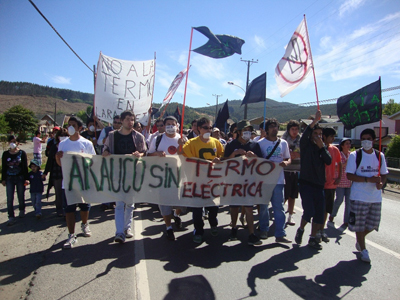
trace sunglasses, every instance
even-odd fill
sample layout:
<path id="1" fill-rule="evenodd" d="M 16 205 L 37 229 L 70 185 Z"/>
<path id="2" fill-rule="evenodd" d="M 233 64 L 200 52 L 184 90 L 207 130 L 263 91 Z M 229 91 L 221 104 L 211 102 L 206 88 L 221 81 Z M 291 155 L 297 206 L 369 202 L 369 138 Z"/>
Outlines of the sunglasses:
<path id="1" fill-rule="evenodd" d="M 162 125 L 156 125 L 156 127 L 164 127 L 164 124 L 160 124 Z"/>
<path id="2" fill-rule="evenodd" d="M 208 130 L 212 130 L 212 129 L 211 125 L 210 127 L 206 126 L 204 126 L 200 128 L 203 128 L 201 129 Z"/>

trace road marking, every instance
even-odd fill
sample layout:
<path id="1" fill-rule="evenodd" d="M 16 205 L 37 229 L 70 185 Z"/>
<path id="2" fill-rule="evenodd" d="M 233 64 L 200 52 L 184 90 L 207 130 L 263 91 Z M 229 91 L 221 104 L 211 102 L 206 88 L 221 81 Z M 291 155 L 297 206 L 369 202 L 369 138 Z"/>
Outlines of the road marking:
<path id="1" fill-rule="evenodd" d="M 367 239 L 366 240 L 366 244 L 367 244 L 384 252 L 395 257 L 400 260 L 400 254 L 396 252 L 386 248 L 378 244 Z M 348 230 L 344 233 L 356 239 L 356 234 Z M 304 210 L 300 208 L 296 206 L 295 205 L 295 210 L 302 213 L 303 211 Z"/>
<path id="2" fill-rule="evenodd" d="M 135 267 L 136 285 L 137 299 L 142 300 L 146 300 L 150 299 L 150 295 L 148 278 L 144 247 L 143 237 L 141 234 L 143 230 L 141 214 L 142 208 L 140 207 L 133 212 L 139 214 L 139 220 L 134 221 L 134 238 L 136 242 L 135 251 Z"/>

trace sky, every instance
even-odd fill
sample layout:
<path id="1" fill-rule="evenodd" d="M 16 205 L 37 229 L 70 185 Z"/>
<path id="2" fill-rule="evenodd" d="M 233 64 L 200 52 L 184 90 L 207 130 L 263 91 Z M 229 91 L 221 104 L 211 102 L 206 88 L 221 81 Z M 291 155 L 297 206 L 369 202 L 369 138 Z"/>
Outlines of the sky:
<path id="1" fill-rule="evenodd" d="M 100 52 L 118 59 L 140 61 L 153 59 L 156 52 L 156 71 L 153 103 L 161 103 L 173 79 L 187 64 L 191 27 L 206 26 L 215 34 L 229 34 L 245 40 L 241 53 L 222 59 L 214 59 L 192 52 L 186 97 L 186 105 L 193 107 L 202 107 L 216 104 L 217 96 L 219 102 L 243 99 L 247 75 L 247 64 L 240 59 L 258 61 L 250 65 L 249 81 L 267 71 L 267 97 L 277 101 L 299 104 L 317 101 L 312 73 L 292 92 L 281 99 L 274 76 L 276 65 L 284 54 L 286 45 L 305 14 L 307 19 L 308 29 L 315 70 L 319 101 L 336 98 L 350 93 L 381 78 L 383 89 L 400 86 L 400 0 L 285 0 L 277 1 L 269 0 L 225 1 L 149 0 L 145 1 L 127 0 L 71 0 L 65 1 L 33 0 L 37 7 L 72 48 L 91 69 L 97 64 Z M 90 93 L 94 92 L 93 72 L 76 57 L 35 9 L 28 0 L 0 0 L 0 80 L 29 82 L 41 85 Z M 382 94 L 384 103 L 391 99 L 400 104 L 400 88 Z M 206 43 L 207 38 L 194 30 L 192 45 L 192 50 Z M 172 101 L 183 103 L 184 82 L 177 91 Z M 229 80 L 236 85 L 228 85 Z"/>

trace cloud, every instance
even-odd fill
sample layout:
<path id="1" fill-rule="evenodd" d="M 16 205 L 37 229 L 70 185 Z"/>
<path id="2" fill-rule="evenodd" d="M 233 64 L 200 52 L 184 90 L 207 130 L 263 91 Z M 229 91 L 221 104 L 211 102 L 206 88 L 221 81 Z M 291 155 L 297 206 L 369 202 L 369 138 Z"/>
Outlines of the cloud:
<path id="1" fill-rule="evenodd" d="M 68 78 L 61 76 L 56 75 L 56 76 L 51 77 L 51 80 L 55 83 L 59 84 L 70 85 L 71 83 L 71 78 Z"/>
<path id="2" fill-rule="evenodd" d="M 339 16 L 341 17 L 345 15 L 346 13 L 350 13 L 352 12 L 363 5 L 364 4 L 366 0 L 347 0 L 340 6 L 339 11 Z"/>
<path id="3" fill-rule="evenodd" d="M 254 38 L 254 42 L 256 46 L 256 50 L 258 51 L 262 51 L 266 49 L 265 42 L 263 38 L 259 36 L 255 35 Z"/>

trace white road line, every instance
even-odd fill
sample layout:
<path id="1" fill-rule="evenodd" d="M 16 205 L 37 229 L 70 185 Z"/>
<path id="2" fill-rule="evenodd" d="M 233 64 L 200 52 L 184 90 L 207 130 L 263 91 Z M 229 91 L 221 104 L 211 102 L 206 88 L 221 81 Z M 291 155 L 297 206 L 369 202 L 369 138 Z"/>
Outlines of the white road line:
<path id="1" fill-rule="evenodd" d="M 396 252 L 386 248 L 378 244 L 367 239 L 366 240 L 366 244 L 367 244 L 390 255 L 391 255 L 400 260 L 400 254 Z M 345 234 L 346 234 L 356 239 L 356 237 L 355 233 L 352 232 L 348 230 L 347 229 Z M 296 206 L 295 205 L 295 210 L 302 213 L 303 211 L 303 209 Z"/>
<path id="2" fill-rule="evenodd" d="M 139 220 L 134 221 L 134 238 L 136 242 L 135 249 L 135 270 L 136 282 L 137 300 L 146 300 L 150 299 L 150 293 L 148 279 L 147 268 L 145 259 L 145 255 L 143 237 L 141 234 L 143 230 L 141 214 L 142 208 L 140 207 L 133 212 L 139 215 Z"/>

